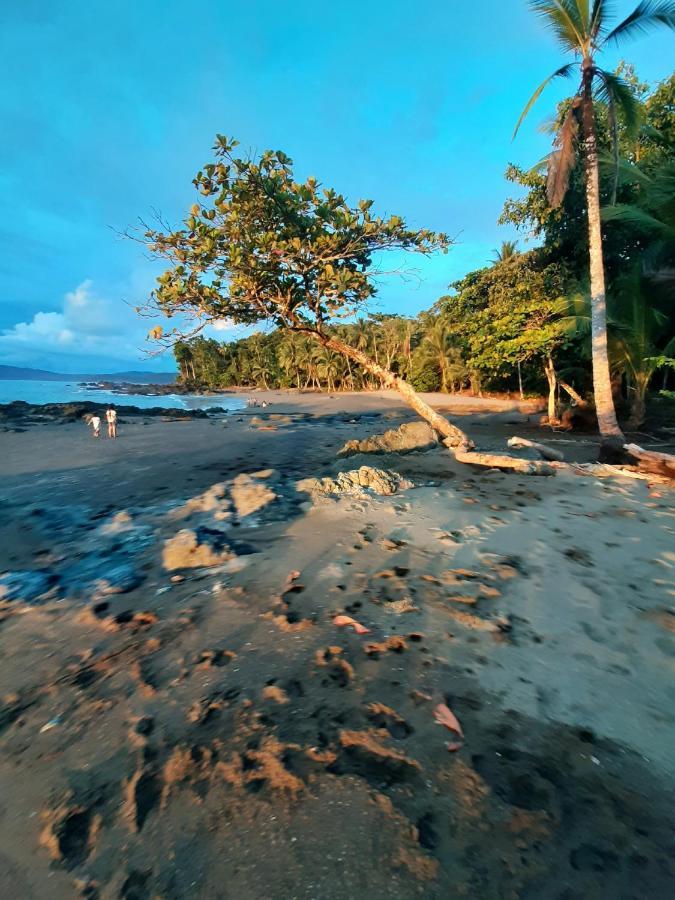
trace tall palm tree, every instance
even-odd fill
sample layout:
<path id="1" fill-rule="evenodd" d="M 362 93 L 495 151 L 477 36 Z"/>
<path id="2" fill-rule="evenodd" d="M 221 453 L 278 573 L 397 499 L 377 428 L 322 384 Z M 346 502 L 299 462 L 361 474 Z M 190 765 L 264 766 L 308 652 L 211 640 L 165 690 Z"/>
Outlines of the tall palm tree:
<path id="1" fill-rule="evenodd" d="M 560 67 L 537 88 L 521 115 L 514 133 L 514 137 L 524 119 L 547 85 L 555 79 L 572 76 L 580 66 L 581 83 L 557 132 L 553 153 L 549 158 L 547 188 L 550 205 L 558 207 L 564 197 L 575 160 L 577 138 L 581 129 L 588 217 L 591 297 L 593 383 L 598 423 L 603 442 L 623 441 L 623 435 L 617 422 L 612 393 L 606 326 L 606 295 L 601 228 L 598 151 L 594 103 L 596 99 L 607 104 L 610 126 L 616 132 L 617 113 L 621 114 L 629 130 L 635 129 L 638 121 L 637 103 L 628 84 L 616 75 L 596 66 L 596 55 L 607 45 L 643 33 L 653 26 L 663 25 L 675 30 L 675 3 L 670 0 L 642 0 L 629 16 L 611 30 L 608 23 L 609 3 L 603 0 L 552 0 L 530 0 L 530 5 L 554 33 L 563 49 L 575 56 L 575 60 Z"/>
<path id="2" fill-rule="evenodd" d="M 494 263 L 500 263 L 517 255 L 517 241 L 502 241 L 501 248 L 492 250 L 495 254 Z"/>

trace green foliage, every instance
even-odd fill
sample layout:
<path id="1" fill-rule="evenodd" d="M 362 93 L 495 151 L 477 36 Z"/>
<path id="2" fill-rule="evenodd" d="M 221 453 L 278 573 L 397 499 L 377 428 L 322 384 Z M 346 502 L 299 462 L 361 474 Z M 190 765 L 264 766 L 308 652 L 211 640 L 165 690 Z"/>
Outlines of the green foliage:
<path id="1" fill-rule="evenodd" d="M 378 217 L 371 212 L 372 201 L 364 200 L 353 206 L 334 190 L 321 187 L 314 177 L 300 183 L 294 179 L 292 160 L 281 151 L 266 151 L 258 157 L 234 156 L 236 142 L 219 135 L 215 147 L 215 161 L 203 167 L 193 182 L 202 199 L 192 206 L 182 228 L 170 232 L 148 229 L 144 237 L 152 253 L 170 262 L 153 294 L 153 305 L 162 315 L 194 318 L 201 325 L 224 317 L 241 324 L 261 323 L 321 334 L 328 323 L 353 316 L 375 292 L 372 269 L 373 255 L 396 249 L 428 254 L 448 247 L 449 239 L 443 234 L 409 228 L 400 216 Z M 175 331 L 165 339 L 176 338 Z"/>
<path id="2" fill-rule="evenodd" d="M 567 274 L 564 268 L 554 263 L 545 264 L 542 253 L 532 251 L 511 257 L 495 265 L 471 273 L 453 285 L 456 294 L 441 299 L 437 306 L 451 333 L 460 343 L 468 370 L 478 374 L 482 383 L 505 386 L 508 381 L 513 379 L 517 364 L 532 362 L 540 366 L 546 358 L 570 343 L 569 333 L 560 320 L 567 307 L 565 298 Z"/>

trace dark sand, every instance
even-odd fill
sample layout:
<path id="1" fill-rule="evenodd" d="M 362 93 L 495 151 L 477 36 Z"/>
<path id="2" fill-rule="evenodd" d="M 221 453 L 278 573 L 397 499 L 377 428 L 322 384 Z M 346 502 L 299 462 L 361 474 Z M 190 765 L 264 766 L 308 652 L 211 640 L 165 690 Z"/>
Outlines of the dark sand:
<path id="1" fill-rule="evenodd" d="M 335 459 L 341 445 L 413 418 L 391 395 L 300 397 L 275 393 L 272 407 L 213 420 L 121 422 L 118 441 L 93 441 L 83 424 L 37 424 L 20 433 L 0 433 L 0 571 L 39 570 L 61 580 L 46 599 L 0 603 L 0 897 L 41 898 L 225 898 L 345 900 L 349 898 L 667 898 L 675 893 L 673 777 L 675 773 L 675 519 L 670 488 L 624 478 L 514 476 L 461 466 L 445 451 Z M 396 470 L 417 485 L 393 496 L 314 498 L 295 490 L 295 481 L 365 464 Z M 212 567 L 181 570 L 179 582 L 162 565 L 163 544 L 183 528 L 224 531 L 237 557 Z M 484 449 L 503 450 L 510 434 L 551 440 L 519 411 L 460 401 L 463 426 Z M 269 469 L 259 480 L 278 496 L 252 515 L 239 517 L 216 501 L 185 502 L 238 475 Z M 433 708 L 443 701 L 455 712 L 466 735 L 461 750 L 447 751 L 454 736 L 434 722 Z M 553 435 L 569 460 L 593 460 L 594 438 Z M 331 623 L 335 613 L 348 613 L 372 630 L 363 637 Z M 120 560 L 133 568 L 132 588 L 115 594 Z"/>

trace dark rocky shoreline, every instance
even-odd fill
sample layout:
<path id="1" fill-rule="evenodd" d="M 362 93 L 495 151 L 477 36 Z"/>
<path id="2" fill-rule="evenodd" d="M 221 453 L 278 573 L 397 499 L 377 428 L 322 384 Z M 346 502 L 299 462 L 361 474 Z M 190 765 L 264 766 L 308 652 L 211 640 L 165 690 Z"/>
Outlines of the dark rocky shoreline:
<path id="1" fill-rule="evenodd" d="M 97 381 L 93 382 L 79 382 L 79 385 L 87 390 L 103 390 L 118 394 L 129 394 L 149 396 L 188 395 L 209 395 L 217 393 L 230 393 L 224 390 L 216 392 L 203 386 L 195 385 L 188 385 L 178 382 L 155 384 L 141 384 L 128 382 Z"/>
<path id="2" fill-rule="evenodd" d="M 26 423 L 30 420 L 49 420 L 64 423 L 77 421 L 87 414 L 102 410 L 108 404 L 88 401 L 65 403 L 32 404 L 25 401 L 14 401 L 6 404 L 0 404 L 0 423 Z M 129 416 L 159 417 L 181 419 L 189 418 L 198 419 L 205 419 L 209 417 L 208 412 L 202 409 L 188 409 L 159 407 L 141 408 L 136 406 L 115 404 L 118 415 Z M 213 407 L 208 411 L 213 412 L 223 411 L 221 407 Z"/>

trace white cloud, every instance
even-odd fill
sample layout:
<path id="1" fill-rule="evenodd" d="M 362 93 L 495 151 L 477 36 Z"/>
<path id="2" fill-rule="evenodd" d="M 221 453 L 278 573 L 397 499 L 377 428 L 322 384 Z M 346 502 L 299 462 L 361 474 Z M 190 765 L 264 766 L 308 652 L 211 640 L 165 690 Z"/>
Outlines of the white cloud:
<path id="1" fill-rule="evenodd" d="M 232 320 L 226 318 L 224 319 L 218 319 L 214 320 L 210 323 L 210 327 L 217 331 L 228 331 L 232 330 L 236 327 Z"/>
<path id="2" fill-rule="evenodd" d="M 91 281 L 87 279 L 65 295 L 61 311 L 37 312 L 29 322 L 18 322 L 13 327 L 0 332 L 0 358 L 7 364 L 32 366 L 41 368 L 62 367 L 67 371 L 82 370 L 83 365 L 90 371 L 102 371 L 110 365 L 121 364 L 129 368 L 167 369 L 170 365 L 168 357 L 148 359 L 143 353 L 148 327 L 147 321 L 139 318 L 133 309 L 121 300 L 112 301 L 97 295 Z"/>

